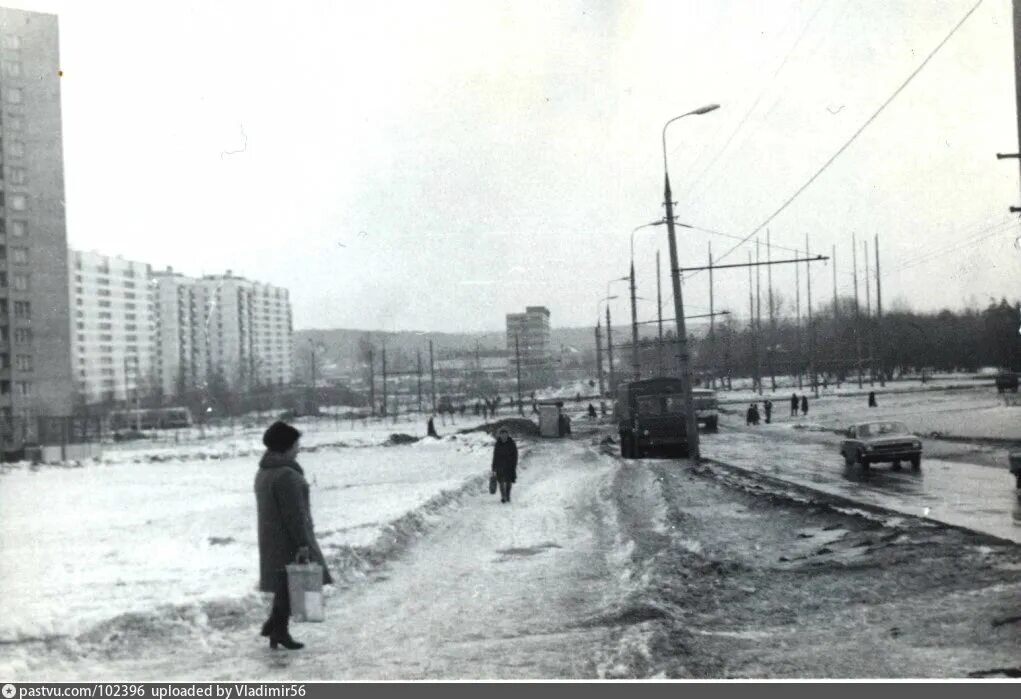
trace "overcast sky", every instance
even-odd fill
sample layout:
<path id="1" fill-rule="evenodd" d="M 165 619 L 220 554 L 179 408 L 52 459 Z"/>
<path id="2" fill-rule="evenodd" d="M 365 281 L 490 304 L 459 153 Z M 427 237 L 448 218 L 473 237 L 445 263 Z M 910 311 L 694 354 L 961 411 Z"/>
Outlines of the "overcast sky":
<path id="1" fill-rule="evenodd" d="M 974 4 L 975 0 L 781 0 L 461 2 L 78 2 L 7 0 L 6 4 L 60 15 L 68 243 L 193 274 L 232 271 L 290 289 L 297 327 L 471 331 L 501 329 L 507 312 L 546 304 L 558 326 L 592 324 L 608 280 L 627 273 L 630 230 L 662 216 L 663 170 L 660 131 L 665 120 L 710 102 L 722 109 L 676 122 L 668 132 L 669 164 L 679 220 L 729 235 L 746 236 L 804 184 L 891 95 Z M 986 0 L 936 56 L 821 176 L 768 226 L 774 245 L 801 248 L 809 232 L 813 250 L 827 254 L 837 245 L 838 284 L 851 292 L 851 236 L 881 239 L 884 301 L 934 309 L 1021 295 L 1021 252 L 1008 207 L 1020 204 L 1018 162 L 994 157 L 1017 149 L 1010 0 Z M 668 294 L 666 230 L 653 227 L 635 235 L 639 295 L 655 299 L 655 252 L 663 251 L 664 294 Z M 709 242 L 718 257 L 737 240 L 679 228 L 681 266 L 704 263 Z M 747 270 L 716 274 L 716 306 L 747 314 Z M 706 274 L 684 284 L 690 314 L 709 305 Z M 813 268 L 814 301 L 832 299 L 832 267 L 821 263 Z M 793 304 L 794 269 L 776 267 L 773 284 Z M 615 320 L 629 317 L 624 285 L 616 285 Z M 640 302 L 640 316 L 654 317 L 654 303 Z M 746 245 L 725 262 L 747 261 Z"/>

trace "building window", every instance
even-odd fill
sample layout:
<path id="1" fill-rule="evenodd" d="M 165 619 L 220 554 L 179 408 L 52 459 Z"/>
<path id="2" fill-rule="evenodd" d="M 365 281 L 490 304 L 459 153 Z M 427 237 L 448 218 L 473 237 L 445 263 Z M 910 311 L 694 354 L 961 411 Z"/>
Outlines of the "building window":
<path id="1" fill-rule="evenodd" d="M 112 319 L 112 313 L 108 311 L 102 311 L 98 313 L 98 317 L 101 319 Z"/>
<path id="2" fill-rule="evenodd" d="M 9 180 L 12 185 L 24 185 L 26 182 L 26 169 L 19 167 L 10 167 Z"/>
<path id="3" fill-rule="evenodd" d="M 27 372 L 31 372 L 33 369 L 33 359 L 31 355 L 20 354 L 15 356 L 15 367 L 18 371 Z"/>
<path id="4" fill-rule="evenodd" d="M 13 77 L 21 77 L 21 64 L 17 61 L 8 60 L 4 62 L 3 68 L 6 75 Z"/>
<path id="5" fill-rule="evenodd" d="M 27 209 L 27 197 L 23 194 L 16 194 L 12 193 L 9 198 L 9 208 L 13 211 L 23 211 Z"/>
<path id="6" fill-rule="evenodd" d="M 12 278 L 12 288 L 17 291 L 29 291 L 29 276 L 25 274 L 14 274 Z"/>
<path id="7" fill-rule="evenodd" d="M 4 90 L 4 97 L 7 102 L 13 104 L 22 104 L 23 96 L 21 88 L 15 87 L 9 87 Z"/>
<path id="8" fill-rule="evenodd" d="M 76 329 L 79 330 L 84 330 L 85 328 L 85 323 L 83 322 L 77 322 L 76 325 Z M 80 340 L 82 336 L 79 336 Z"/>
<path id="9" fill-rule="evenodd" d="M 84 343 L 85 341 L 85 335 L 83 334 L 77 334 L 77 338 L 78 342 L 80 342 Z"/>
<path id="10" fill-rule="evenodd" d="M 28 264 L 28 249 L 24 247 L 11 247 L 11 259 L 14 264 Z"/>
<path id="11" fill-rule="evenodd" d="M 100 300 L 97 305 L 101 308 L 111 308 L 111 302 L 107 300 Z M 77 299 L 80 306 L 82 303 L 82 299 Z"/>
<path id="12" fill-rule="evenodd" d="M 17 115 L 8 113 L 4 118 L 3 123 L 4 129 L 8 131 L 20 131 L 22 128 L 22 120 L 20 115 Z"/>
<path id="13" fill-rule="evenodd" d="M 23 319 L 31 319 L 31 306 L 29 301 L 14 301 L 14 313 L 16 318 Z"/>
<path id="14" fill-rule="evenodd" d="M 16 140 L 10 140 L 7 145 L 6 150 L 7 155 L 14 157 L 24 157 L 25 150 L 23 142 Z"/>
<path id="15" fill-rule="evenodd" d="M 4 34 L 3 47 L 10 50 L 18 50 L 21 48 L 20 37 L 14 34 Z"/>
<path id="16" fill-rule="evenodd" d="M 23 381 L 16 382 L 17 392 L 18 395 L 24 397 L 29 397 L 33 395 L 34 389 L 32 382 Z"/>
<path id="17" fill-rule="evenodd" d="M 14 328 L 14 342 L 17 344 L 30 344 L 32 341 L 32 328 Z"/>

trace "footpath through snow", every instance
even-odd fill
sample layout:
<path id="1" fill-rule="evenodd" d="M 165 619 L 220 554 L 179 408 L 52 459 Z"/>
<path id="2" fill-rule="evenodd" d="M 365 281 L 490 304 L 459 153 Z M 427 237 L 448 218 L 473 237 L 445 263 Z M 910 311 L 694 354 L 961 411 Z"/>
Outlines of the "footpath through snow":
<path id="1" fill-rule="evenodd" d="M 630 675 L 645 653 L 627 602 L 643 587 L 632 534 L 660 529 L 663 507 L 655 478 L 645 470 L 628 478 L 625 494 L 614 480 L 621 470 L 619 460 L 600 454 L 580 441 L 538 443 L 524 455 L 511 505 L 487 493 L 481 478 L 473 490 L 451 504 L 443 519 L 405 555 L 376 570 L 371 579 L 330 596 L 325 624 L 293 624 L 291 633 L 308 646 L 300 652 L 271 651 L 257 634 L 261 618 L 199 638 L 147 638 L 139 645 L 92 646 L 77 656 L 34 671 L 35 679 L 204 680 L 416 679 L 421 678 L 570 678 Z M 621 497 L 631 506 L 621 511 Z"/>

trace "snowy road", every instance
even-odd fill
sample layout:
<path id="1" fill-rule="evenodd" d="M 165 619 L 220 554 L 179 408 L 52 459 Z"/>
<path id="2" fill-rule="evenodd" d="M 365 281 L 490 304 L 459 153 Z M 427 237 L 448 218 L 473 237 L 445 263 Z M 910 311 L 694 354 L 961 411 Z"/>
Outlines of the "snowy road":
<path id="1" fill-rule="evenodd" d="M 614 672 L 617 644 L 623 635 L 632 646 L 635 638 L 611 613 L 641 581 L 632 564 L 633 545 L 624 532 L 639 526 L 656 531 L 662 507 L 654 478 L 645 470 L 626 479 L 629 503 L 623 523 L 617 520 L 619 489 L 612 486 L 621 469 L 619 460 L 598 453 L 586 440 L 539 443 L 532 447 L 522 463 L 512 505 L 500 505 L 499 498 L 480 492 L 467 496 L 437 529 L 401 558 L 387 564 L 373 579 L 331 596 L 325 624 L 293 624 L 292 634 L 309 645 L 299 652 L 270 651 L 250 620 L 244 627 L 182 643 L 152 638 L 151 644 L 103 658 L 102 648 L 71 662 L 51 665 L 46 678 L 165 680 L 292 679 L 537 678 L 594 677 Z"/>
<path id="2" fill-rule="evenodd" d="M 821 432 L 800 433 L 781 423 L 750 429 L 739 424 L 735 416 L 726 416 L 721 433 L 704 437 L 703 455 L 721 462 L 857 501 L 970 529 L 1021 544 L 1021 504 L 1013 487 L 1013 479 L 1005 469 L 972 463 L 960 446 L 925 439 L 925 454 L 920 472 L 914 472 L 908 467 L 896 472 L 887 464 L 875 465 L 867 474 L 858 466 L 846 467 L 839 453 L 839 436 Z"/>

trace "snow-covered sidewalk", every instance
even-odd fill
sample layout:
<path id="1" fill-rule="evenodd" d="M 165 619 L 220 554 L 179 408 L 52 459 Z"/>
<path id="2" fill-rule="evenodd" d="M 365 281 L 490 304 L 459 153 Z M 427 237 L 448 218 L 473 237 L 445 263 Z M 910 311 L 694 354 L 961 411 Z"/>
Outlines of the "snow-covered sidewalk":
<path id="1" fill-rule="evenodd" d="M 156 638 L 127 657 L 89 657 L 49 668 L 46 679 L 76 679 L 187 680 L 261 679 L 266 680 L 460 678 L 544 678 L 593 677 L 613 670 L 613 649 L 620 630 L 601 616 L 640 582 L 629 575 L 631 563 L 629 543 L 619 538 L 611 482 L 620 463 L 580 442 L 539 442 L 523 459 L 510 505 L 504 505 L 479 482 L 475 492 L 453 505 L 440 525 L 406 554 L 377 572 L 373 580 L 330 597 L 325 624 L 292 624 L 292 634 L 308 646 L 300 652 L 270 651 L 253 623 L 188 643 L 165 643 Z M 643 513 L 656 508 L 637 506 Z"/>

